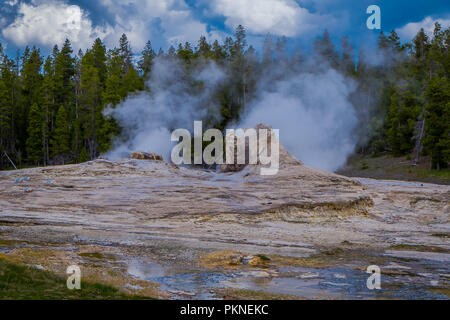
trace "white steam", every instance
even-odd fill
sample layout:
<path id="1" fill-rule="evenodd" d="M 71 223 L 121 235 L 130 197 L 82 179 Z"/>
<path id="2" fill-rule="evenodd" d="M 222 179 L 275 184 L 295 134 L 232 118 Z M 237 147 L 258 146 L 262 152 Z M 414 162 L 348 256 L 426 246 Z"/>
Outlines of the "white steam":
<path id="1" fill-rule="evenodd" d="M 269 91 L 262 91 L 255 102 L 251 104 L 249 112 L 241 125 L 245 127 L 252 127 L 258 123 L 263 123 L 271 126 L 276 129 L 280 129 L 280 140 L 286 149 L 307 165 L 318 168 L 333 171 L 344 165 L 348 157 L 353 151 L 357 139 L 352 134 L 357 124 L 357 119 L 352 105 L 348 99 L 349 95 L 355 87 L 351 81 L 332 69 L 316 74 L 307 73 L 295 75 L 289 78 L 272 83 L 273 89 Z"/>
<path id="2" fill-rule="evenodd" d="M 353 106 L 348 100 L 355 87 L 353 82 L 331 68 L 322 68 L 322 71 L 306 72 L 286 72 L 280 80 L 279 73 L 275 78 L 267 73 L 259 79 L 255 98 L 247 106 L 241 122 L 236 126 L 242 128 L 252 127 L 258 123 L 263 123 L 280 130 L 280 139 L 286 149 L 309 166 L 333 171 L 342 166 L 353 151 L 357 140 L 353 133 L 357 125 L 357 119 Z M 132 151 L 154 152 L 163 155 L 167 161 L 173 144 L 170 140 L 173 129 L 184 128 L 192 131 L 194 120 L 201 120 L 214 114 L 220 117 L 219 102 L 212 99 L 219 88 L 230 79 L 223 70 L 211 62 L 198 64 L 202 67 L 194 67 L 194 76 L 187 77 L 182 66 L 173 59 L 168 60 L 163 58 L 155 61 L 151 76 L 147 84 L 151 91 L 132 96 L 114 109 L 109 109 L 107 113 L 115 118 L 123 129 L 123 134 L 115 143 L 113 150 L 105 156 L 112 158 L 121 157 Z"/>
<path id="3" fill-rule="evenodd" d="M 171 150 L 173 146 L 171 142 L 171 131 L 180 128 L 192 129 L 194 120 L 201 120 L 208 114 L 219 114 L 219 112 L 208 112 L 209 104 L 212 94 L 225 78 L 225 74 L 213 63 L 207 63 L 193 73 L 194 77 L 187 78 L 180 63 L 174 59 L 159 58 L 155 62 L 150 78 L 147 83 L 152 92 L 143 92 L 130 97 L 114 108 L 109 108 L 105 113 L 117 120 L 123 130 L 121 137 L 114 142 L 112 151 L 104 156 L 114 159 L 128 156 L 130 152 L 139 151 L 154 152 L 162 155 L 166 160 L 170 159 Z"/>

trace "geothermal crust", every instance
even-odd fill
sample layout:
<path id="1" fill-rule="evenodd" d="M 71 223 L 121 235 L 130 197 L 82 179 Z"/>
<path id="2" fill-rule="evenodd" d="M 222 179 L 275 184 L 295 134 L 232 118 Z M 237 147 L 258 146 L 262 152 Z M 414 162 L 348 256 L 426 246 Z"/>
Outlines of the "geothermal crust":
<path id="1" fill-rule="evenodd" d="M 31 241 L 70 251 L 73 246 L 94 245 L 120 251 L 124 262 L 134 257 L 142 260 L 151 256 L 144 248 L 152 248 L 151 259 L 163 261 L 168 260 L 167 250 L 181 249 L 166 263 L 198 267 L 199 255 L 225 250 L 247 254 L 261 254 L 291 257 L 308 257 L 328 248 L 338 247 L 343 243 L 367 250 L 375 250 L 381 254 L 400 255 L 392 246 L 406 244 L 413 246 L 432 246 L 440 250 L 434 258 L 447 265 L 450 260 L 448 237 L 450 186 L 350 178 L 305 166 L 280 146 L 280 170 L 275 176 L 260 176 L 260 165 L 246 166 L 241 171 L 224 173 L 178 166 L 162 161 L 127 159 L 112 161 L 101 159 L 81 164 L 21 170 L 0 173 L 0 230 L 5 238 L 23 241 Z M 121 248 L 142 248 L 131 254 Z M 420 258 L 424 255 L 413 251 Z"/>

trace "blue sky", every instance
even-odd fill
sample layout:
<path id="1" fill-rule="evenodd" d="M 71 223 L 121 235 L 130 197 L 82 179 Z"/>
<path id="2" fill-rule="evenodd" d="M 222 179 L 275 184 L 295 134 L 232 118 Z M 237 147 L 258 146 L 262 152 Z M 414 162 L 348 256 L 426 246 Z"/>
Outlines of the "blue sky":
<path id="1" fill-rule="evenodd" d="M 356 47 L 373 45 L 379 31 L 366 29 L 366 21 L 369 15 L 365 13 L 368 6 L 374 4 L 381 8 L 382 30 L 388 32 L 394 29 L 398 31 L 403 41 L 409 41 L 421 27 L 431 33 L 434 21 L 439 21 L 445 28 L 450 26 L 450 2 L 446 0 L 392 0 L 388 1 L 362 0 L 95 0 L 66 1 L 58 0 L 1 0 L 0 5 L 0 41 L 10 55 L 27 45 L 38 45 L 46 54 L 54 44 L 60 45 L 67 36 L 72 42 L 75 50 L 88 48 L 96 37 L 101 37 L 108 47 L 116 46 L 122 32 L 128 35 L 134 51 L 139 52 L 147 40 L 151 40 L 156 50 L 161 46 L 164 50 L 171 44 L 188 41 L 196 43 L 200 35 L 205 35 L 210 41 L 223 39 L 231 34 L 236 25 L 242 24 L 247 28 L 249 42 L 259 51 L 265 35 L 269 33 L 275 36 L 287 36 L 291 44 L 299 44 L 307 47 L 317 35 L 328 29 L 337 45 L 343 35 L 348 35 Z"/>

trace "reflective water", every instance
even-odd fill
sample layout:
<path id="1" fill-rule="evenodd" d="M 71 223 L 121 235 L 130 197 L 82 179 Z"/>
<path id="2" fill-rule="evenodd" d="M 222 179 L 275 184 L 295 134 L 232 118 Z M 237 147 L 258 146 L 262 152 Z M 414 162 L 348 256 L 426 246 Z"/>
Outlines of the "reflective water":
<path id="1" fill-rule="evenodd" d="M 401 265 L 392 263 L 382 267 L 381 290 L 369 290 L 366 284 L 369 274 L 364 271 L 347 268 L 301 268 L 297 267 L 279 268 L 275 274 L 261 269 L 236 271 L 210 272 L 195 270 L 191 270 L 187 272 L 166 269 L 160 265 L 153 263 L 132 263 L 129 272 L 140 278 L 161 284 L 160 289 L 170 294 L 172 299 L 216 299 L 214 289 L 229 288 L 262 291 L 269 293 L 294 295 L 302 298 L 315 299 L 448 299 L 446 295 L 431 291 L 436 287 L 449 289 L 450 283 L 449 278 L 450 268 L 424 260 L 407 262 L 403 261 Z"/>

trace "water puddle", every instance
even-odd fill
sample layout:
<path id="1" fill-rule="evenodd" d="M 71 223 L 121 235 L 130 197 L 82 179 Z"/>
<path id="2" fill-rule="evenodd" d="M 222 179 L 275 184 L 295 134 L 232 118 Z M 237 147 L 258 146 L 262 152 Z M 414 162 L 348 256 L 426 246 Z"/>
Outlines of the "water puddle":
<path id="1" fill-rule="evenodd" d="M 437 285 L 449 287 L 448 279 L 445 283 L 436 279 L 435 272 L 414 276 L 410 273 L 404 274 L 382 274 L 382 290 L 368 290 L 366 283 L 369 274 L 363 271 L 346 268 L 326 268 L 322 269 L 293 267 L 285 268 L 280 268 L 275 272 L 267 272 L 270 270 L 243 270 L 216 272 L 197 270 L 169 270 L 158 264 L 132 262 L 128 271 L 135 277 L 160 284 L 160 290 L 168 293 L 172 299 L 217 299 L 214 289 L 223 289 L 227 288 L 260 291 L 267 293 L 292 295 L 310 299 L 449 299 L 444 295 L 431 292 L 432 287 Z M 439 270 L 444 273 L 450 270 Z M 394 263 L 391 268 L 396 267 Z"/>

